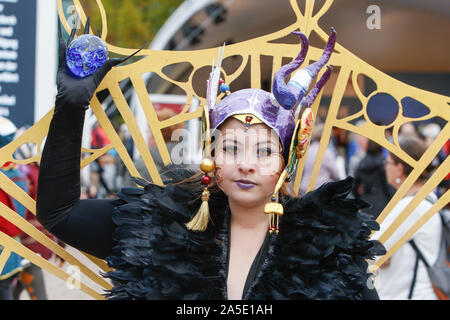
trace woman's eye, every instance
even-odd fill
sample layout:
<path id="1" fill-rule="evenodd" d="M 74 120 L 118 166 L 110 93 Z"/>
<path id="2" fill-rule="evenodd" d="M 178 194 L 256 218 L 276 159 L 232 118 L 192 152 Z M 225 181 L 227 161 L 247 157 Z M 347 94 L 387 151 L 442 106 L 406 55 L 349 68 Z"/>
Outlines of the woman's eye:
<path id="1" fill-rule="evenodd" d="M 260 148 L 262 149 L 258 149 L 258 157 L 268 157 L 272 155 L 272 150 L 269 148 Z"/>
<path id="2" fill-rule="evenodd" d="M 238 149 L 237 146 L 225 146 L 223 149 L 224 152 L 230 154 L 236 154 L 238 153 Z"/>

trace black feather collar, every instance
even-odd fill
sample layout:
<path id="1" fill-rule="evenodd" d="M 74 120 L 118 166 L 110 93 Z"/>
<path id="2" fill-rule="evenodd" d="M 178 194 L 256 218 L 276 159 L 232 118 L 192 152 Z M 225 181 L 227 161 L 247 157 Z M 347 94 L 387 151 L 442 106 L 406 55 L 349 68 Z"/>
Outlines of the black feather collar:
<path id="1" fill-rule="evenodd" d="M 228 245 L 229 211 L 226 197 L 222 192 L 212 193 L 209 203 L 212 221 L 205 232 L 198 233 L 187 230 L 184 225 L 199 207 L 199 190 L 180 185 L 169 185 L 163 188 L 149 183 L 145 188 L 125 188 L 118 195 L 113 216 L 116 244 L 107 260 L 109 266 L 115 270 L 106 275 L 116 286 L 105 295 L 113 299 L 226 299 L 227 249 Z M 285 211 L 280 223 L 280 235 L 270 237 L 268 248 L 254 281 L 245 294 L 244 299 L 362 299 L 369 276 L 367 261 L 375 255 L 384 254 L 384 249 L 378 242 L 367 240 L 372 230 L 377 230 L 378 226 L 372 218 L 358 211 L 368 204 L 359 200 L 346 199 L 352 183 L 352 178 L 327 184 L 301 198 L 282 197 L 282 201 Z"/>

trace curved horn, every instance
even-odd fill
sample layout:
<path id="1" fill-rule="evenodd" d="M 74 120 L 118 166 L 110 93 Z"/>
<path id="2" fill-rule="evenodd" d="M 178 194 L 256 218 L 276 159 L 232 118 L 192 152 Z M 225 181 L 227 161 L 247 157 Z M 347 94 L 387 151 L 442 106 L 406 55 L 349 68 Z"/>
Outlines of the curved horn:
<path id="1" fill-rule="evenodd" d="M 301 50 L 296 58 L 288 64 L 283 66 L 278 70 L 274 76 L 273 83 L 273 94 L 278 103 L 285 109 L 291 109 L 297 104 L 298 100 L 298 94 L 297 90 L 292 90 L 286 85 L 285 78 L 289 75 L 294 71 L 299 68 L 304 61 L 309 47 L 309 42 L 305 34 L 301 32 L 296 31 L 291 33 L 297 35 L 301 38 Z"/>
<path id="2" fill-rule="evenodd" d="M 327 64 L 330 58 L 335 46 L 336 40 L 336 32 L 334 28 L 332 26 L 331 31 L 331 35 L 330 35 L 327 43 L 323 53 L 319 60 L 306 67 L 314 79 L 315 76 L 316 77 L 321 68 L 326 64 Z"/>
<path id="3" fill-rule="evenodd" d="M 289 110 L 298 105 L 298 102 L 302 100 L 312 81 L 317 75 L 320 70 L 328 61 L 334 49 L 336 38 L 336 32 L 334 28 L 331 28 L 331 33 L 323 53 L 319 60 L 295 73 L 287 85 L 284 82 L 284 77 L 280 83 L 279 77 L 275 76 L 274 82 L 273 93 L 279 104 L 284 108 Z M 289 68 L 290 72 L 292 72 L 296 69 Z M 291 64 L 286 65 L 288 68 Z M 278 71 L 282 71 L 283 67 Z"/>

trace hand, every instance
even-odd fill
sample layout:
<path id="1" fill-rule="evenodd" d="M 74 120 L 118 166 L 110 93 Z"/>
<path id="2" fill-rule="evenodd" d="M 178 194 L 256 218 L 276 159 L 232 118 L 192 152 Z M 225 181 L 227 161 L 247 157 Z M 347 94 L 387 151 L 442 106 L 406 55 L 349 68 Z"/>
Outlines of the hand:
<path id="1" fill-rule="evenodd" d="M 140 51 L 141 49 L 126 58 L 120 59 L 109 59 L 98 69 L 91 75 L 84 78 L 77 77 L 66 67 L 66 52 L 67 48 L 73 40 L 76 32 L 76 27 L 73 28 L 66 44 L 62 36 L 61 24 L 58 20 L 59 55 L 59 65 L 57 75 L 57 88 L 58 92 L 56 97 L 55 108 L 59 108 L 65 106 L 75 107 L 87 109 L 88 105 L 99 85 L 105 76 L 112 68 L 112 67 L 124 62 Z M 84 34 L 89 34 L 89 19 L 88 17 L 85 28 Z"/>

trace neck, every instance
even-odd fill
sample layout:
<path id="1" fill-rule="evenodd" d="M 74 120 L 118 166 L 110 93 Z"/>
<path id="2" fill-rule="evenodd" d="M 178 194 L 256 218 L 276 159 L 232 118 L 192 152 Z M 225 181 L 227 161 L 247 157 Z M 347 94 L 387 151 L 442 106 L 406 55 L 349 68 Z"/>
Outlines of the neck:
<path id="1" fill-rule="evenodd" d="M 409 190 L 406 195 L 406 196 L 410 196 L 416 194 L 420 189 L 423 186 L 422 183 L 418 182 L 416 182 Z"/>
<path id="2" fill-rule="evenodd" d="M 261 205 L 256 206 L 252 207 L 244 207 L 230 201 L 229 203 L 231 214 L 231 226 L 238 226 L 242 228 L 250 229 L 261 228 L 268 229 L 268 218 L 264 211 L 265 202 Z"/>

